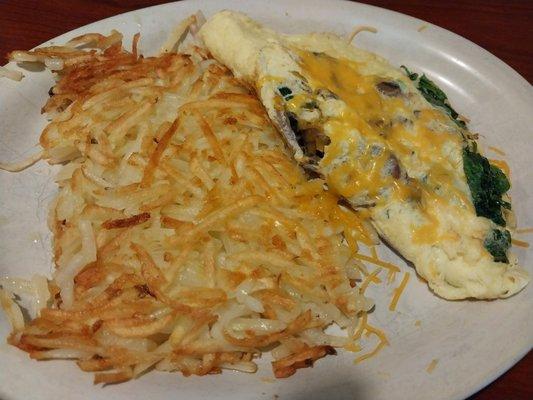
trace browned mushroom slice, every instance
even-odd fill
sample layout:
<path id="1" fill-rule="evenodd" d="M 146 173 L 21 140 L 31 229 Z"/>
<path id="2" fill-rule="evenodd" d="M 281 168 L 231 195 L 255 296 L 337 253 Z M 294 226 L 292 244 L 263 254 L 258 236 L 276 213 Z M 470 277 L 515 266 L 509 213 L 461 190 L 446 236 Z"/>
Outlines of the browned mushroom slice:
<path id="1" fill-rule="evenodd" d="M 391 81 L 381 81 L 383 82 L 379 82 L 376 86 L 377 90 L 382 94 L 389 97 L 399 97 L 403 94 L 401 88 L 397 82 Z"/>

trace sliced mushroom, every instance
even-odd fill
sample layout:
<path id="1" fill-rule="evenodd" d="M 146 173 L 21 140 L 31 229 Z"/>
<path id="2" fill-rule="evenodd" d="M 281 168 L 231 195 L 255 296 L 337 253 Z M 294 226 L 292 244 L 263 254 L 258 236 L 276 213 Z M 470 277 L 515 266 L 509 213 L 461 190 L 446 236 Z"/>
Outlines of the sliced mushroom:
<path id="1" fill-rule="evenodd" d="M 382 81 L 377 84 L 376 87 L 379 92 L 388 97 L 398 97 L 402 96 L 402 91 L 398 83 L 397 83 L 393 81 Z"/>
<path id="2" fill-rule="evenodd" d="M 401 175 L 401 169 L 399 163 L 397 159 L 394 155 L 391 155 L 386 165 L 386 173 L 396 179 L 399 179 Z"/>
<path id="3" fill-rule="evenodd" d="M 283 111 L 272 108 L 268 110 L 271 118 L 274 123 L 279 130 L 281 134 L 288 146 L 292 151 L 296 160 L 300 163 L 304 162 L 303 152 L 298 142 L 295 132 L 293 128 L 297 128 L 297 121 L 293 114 L 289 115 Z"/>
<path id="4" fill-rule="evenodd" d="M 330 144 L 331 141 L 330 138 L 318 129 L 314 128 L 310 128 L 303 130 L 297 131 L 296 134 L 299 143 L 305 155 L 318 164 L 319 161 L 323 158 L 324 154 L 325 147 Z"/>
<path id="5" fill-rule="evenodd" d="M 336 100 L 340 98 L 333 92 L 328 89 L 324 88 L 321 88 L 316 91 L 317 96 L 318 96 L 325 100 L 335 99 Z"/>

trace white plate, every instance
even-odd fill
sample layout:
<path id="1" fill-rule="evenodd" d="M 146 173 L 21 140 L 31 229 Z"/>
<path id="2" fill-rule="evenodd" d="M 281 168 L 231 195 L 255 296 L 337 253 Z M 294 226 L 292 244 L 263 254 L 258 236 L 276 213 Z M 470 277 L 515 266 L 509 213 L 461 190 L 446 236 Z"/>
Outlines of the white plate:
<path id="1" fill-rule="evenodd" d="M 0 398 L 5 399 L 143 399 L 272 399 L 275 394 L 282 399 L 445 399 L 464 398 L 492 381 L 521 358 L 533 345 L 533 331 L 531 323 L 532 285 L 510 299 L 488 302 L 448 302 L 433 296 L 422 283 L 412 278 L 395 314 L 386 311 L 392 288 L 373 293 L 378 307 L 372 317 L 373 322 L 387 331 L 391 344 L 373 359 L 354 366 L 354 354 L 346 352 L 318 361 L 314 368 L 302 370 L 289 379 L 273 381 L 268 359 L 261 360 L 259 373 L 252 375 L 225 372 L 221 375 L 184 378 L 179 374 L 151 373 L 135 381 L 103 388 L 91 385 L 92 375 L 81 372 L 70 362 L 38 362 L 30 360 L 26 354 L 5 344 L 0 344 Z M 271 0 L 260 2 L 205 0 L 163 5 L 117 16 L 78 29 L 52 40 L 58 44 L 86 32 L 108 32 L 115 27 L 129 37 L 141 31 L 141 49 L 148 53 L 159 46 L 176 21 L 200 9 L 207 15 L 224 8 L 242 10 L 280 31 L 295 32 L 326 30 L 345 34 L 358 24 L 372 25 L 379 29 L 379 34 L 364 33 L 356 38 L 357 44 L 384 56 L 397 65 L 404 64 L 416 71 L 424 71 L 446 91 L 456 109 L 471 119 L 472 130 L 483 133 L 483 141 L 504 149 L 512 169 L 514 206 L 521 226 L 533 226 L 533 185 L 533 178 L 530 160 L 533 149 L 531 138 L 533 93 L 530 85 L 507 65 L 476 45 L 454 34 L 432 25 L 419 32 L 423 21 L 379 8 L 348 2 Z M 46 227 L 46 208 L 55 192 L 52 169 L 43 162 L 19 174 L 0 173 L 0 275 L 30 276 L 34 272 L 49 273 L 51 269 L 50 236 Z M 27 78 L 20 83 L 0 80 L 0 160 L 17 160 L 30 153 L 46 120 L 38 113 L 52 83 L 49 72 L 26 73 Z M 521 262 L 531 271 L 533 251 L 517 251 Z M 5 337 L 9 329 L 3 314 L 0 318 L 0 336 Z M 431 375 L 425 369 L 434 358 L 439 361 Z M 386 248 L 381 253 L 399 262 Z M 409 268 L 400 262 L 404 271 Z"/>

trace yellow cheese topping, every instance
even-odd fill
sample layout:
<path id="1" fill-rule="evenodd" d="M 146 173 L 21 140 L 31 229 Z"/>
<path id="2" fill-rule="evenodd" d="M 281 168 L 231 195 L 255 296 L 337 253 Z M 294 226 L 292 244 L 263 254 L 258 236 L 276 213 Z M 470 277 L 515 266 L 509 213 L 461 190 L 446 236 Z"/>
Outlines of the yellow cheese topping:
<path id="1" fill-rule="evenodd" d="M 300 211 L 308 212 L 317 218 L 330 220 L 337 226 L 343 228 L 343 233 L 353 255 L 358 252 L 358 241 L 368 246 L 373 244 L 373 239 L 365 221 L 368 217 L 363 209 L 357 213 L 350 211 L 338 204 L 338 198 L 331 193 L 324 191 L 322 186 L 323 182 L 320 180 L 308 181 L 303 187 L 305 188 L 301 195 L 306 195 L 305 200 L 301 202 Z"/>
<path id="2" fill-rule="evenodd" d="M 419 109 L 411 104 L 409 93 L 398 96 L 382 96 L 375 85 L 388 79 L 381 76 L 360 73 L 361 64 L 347 59 L 334 58 L 322 53 L 294 50 L 298 55 L 302 72 L 314 93 L 320 89 L 326 89 L 333 93 L 346 105 L 322 121 L 324 130 L 331 140 L 321 161 L 321 169 L 328 171 L 326 178 L 331 189 L 346 198 L 365 195 L 376 203 L 392 199 L 418 201 L 428 220 L 420 226 L 412 226 L 413 240 L 419 243 L 431 243 L 440 238 L 439 224 L 432 211 L 433 207 L 452 201 L 463 208 L 472 210 L 472 205 L 467 192 L 456 183 L 457 171 L 459 167 L 447 153 L 446 146 L 461 150 L 462 139 L 458 132 L 449 128 L 449 118 L 440 111 L 429 107 Z M 411 161 L 416 156 L 416 163 L 426 166 L 426 174 L 423 179 L 400 179 L 393 174 L 384 172 L 388 163 L 398 160 L 404 166 Z M 287 104 L 287 110 L 294 112 L 313 99 L 312 93 L 296 94 Z M 347 154 L 352 156 L 342 158 Z"/>

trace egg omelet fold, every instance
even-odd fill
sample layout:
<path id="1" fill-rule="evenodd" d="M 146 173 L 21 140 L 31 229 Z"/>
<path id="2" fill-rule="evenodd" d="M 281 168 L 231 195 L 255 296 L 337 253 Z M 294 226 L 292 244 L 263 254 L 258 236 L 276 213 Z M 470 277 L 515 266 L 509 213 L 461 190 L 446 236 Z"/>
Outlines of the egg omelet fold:
<path id="1" fill-rule="evenodd" d="M 208 20 L 200 31 L 200 36 L 213 56 L 232 70 L 235 76 L 255 88 L 271 119 L 283 135 L 295 158 L 303 167 L 324 177 L 330 189 L 348 201 L 354 209 L 366 208 L 372 223 L 383 239 L 409 260 L 435 293 L 446 299 L 480 298 L 485 299 L 508 297 L 520 291 L 529 281 L 526 271 L 509 260 L 507 250 L 510 245 L 510 234 L 504 225 L 508 207 L 506 177 L 479 154 L 473 136 L 448 103 L 445 95 L 427 78 L 394 67 L 381 57 L 350 45 L 347 41 L 333 34 L 284 35 L 266 28 L 241 13 L 222 11 Z"/>

